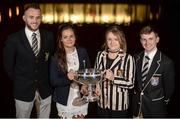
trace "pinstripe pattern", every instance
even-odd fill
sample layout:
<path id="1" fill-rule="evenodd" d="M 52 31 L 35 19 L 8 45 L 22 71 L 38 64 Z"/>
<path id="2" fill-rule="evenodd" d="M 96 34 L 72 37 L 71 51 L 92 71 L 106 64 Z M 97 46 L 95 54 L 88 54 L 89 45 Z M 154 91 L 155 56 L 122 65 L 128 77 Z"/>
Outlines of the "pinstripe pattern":
<path id="1" fill-rule="evenodd" d="M 114 74 L 114 81 L 112 82 L 106 80 L 102 82 L 101 87 L 101 96 L 100 100 L 98 104 L 101 108 L 108 108 L 112 110 L 127 110 L 129 105 L 128 89 L 132 89 L 134 85 L 135 71 L 135 65 L 133 57 L 127 54 L 126 53 L 122 54 L 119 53 L 116 59 L 115 59 L 110 67 Z M 100 51 L 102 52 L 98 52 L 98 54 L 96 58 L 95 67 L 97 69 L 105 70 L 106 65 L 107 53 L 106 51 Z M 122 74 L 119 73 L 120 70 Z"/>
<path id="2" fill-rule="evenodd" d="M 32 36 L 32 48 L 35 55 L 36 57 L 38 54 L 38 43 L 36 35 L 36 33 L 33 33 Z"/>

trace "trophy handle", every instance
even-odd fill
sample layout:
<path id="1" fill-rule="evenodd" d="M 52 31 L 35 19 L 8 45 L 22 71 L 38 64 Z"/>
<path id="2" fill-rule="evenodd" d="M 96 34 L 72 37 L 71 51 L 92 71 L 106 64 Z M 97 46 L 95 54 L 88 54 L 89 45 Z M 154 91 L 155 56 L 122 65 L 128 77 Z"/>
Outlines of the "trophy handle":
<path id="1" fill-rule="evenodd" d="M 79 81 L 75 79 L 76 80 L 72 80 L 80 84 L 85 85 L 86 85 L 86 84 Z"/>

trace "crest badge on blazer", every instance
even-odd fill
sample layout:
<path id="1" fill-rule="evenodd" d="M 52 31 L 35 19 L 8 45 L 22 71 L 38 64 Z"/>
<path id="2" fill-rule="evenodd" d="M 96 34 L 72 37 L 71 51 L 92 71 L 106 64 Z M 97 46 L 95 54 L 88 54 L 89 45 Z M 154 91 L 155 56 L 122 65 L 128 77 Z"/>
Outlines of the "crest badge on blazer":
<path id="1" fill-rule="evenodd" d="M 155 76 L 154 75 L 151 79 L 151 85 L 153 86 L 157 86 L 159 83 L 159 77 Z"/>
<path id="2" fill-rule="evenodd" d="M 120 69 L 118 70 L 117 71 L 117 76 L 122 77 L 123 77 L 124 71 L 125 70 Z"/>

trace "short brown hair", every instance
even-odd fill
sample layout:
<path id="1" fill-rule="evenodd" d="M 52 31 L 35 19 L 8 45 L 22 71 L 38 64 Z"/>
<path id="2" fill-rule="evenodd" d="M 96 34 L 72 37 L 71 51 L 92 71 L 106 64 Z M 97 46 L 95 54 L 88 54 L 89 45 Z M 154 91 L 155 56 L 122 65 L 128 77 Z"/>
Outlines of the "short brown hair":
<path id="1" fill-rule="evenodd" d="M 151 25 L 146 25 L 148 26 L 144 26 L 140 31 L 140 35 L 145 34 L 151 34 L 149 33 L 154 32 L 157 37 L 158 35 L 158 30 L 155 26 Z"/>
<path id="2" fill-rule="evenodd" d="M 38 9 L 41 10 L 39 4 L 33 3 L 29 3 L 31 4 L 26 4 L 24 7 L 24 12 L 30 8 Z"/>

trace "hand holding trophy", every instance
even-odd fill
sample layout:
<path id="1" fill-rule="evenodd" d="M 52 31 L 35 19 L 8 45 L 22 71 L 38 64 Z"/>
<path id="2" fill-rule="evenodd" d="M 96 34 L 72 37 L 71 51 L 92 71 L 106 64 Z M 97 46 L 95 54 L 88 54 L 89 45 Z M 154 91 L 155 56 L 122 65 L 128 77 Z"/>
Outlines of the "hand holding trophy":
<path id="1" fill-rule="evenodd" d="M 74 80 L 83 85 L 82 88 L 81 93 L 82 91 L 85 95 L 82 98 L 83 101 L 84 99 L 84 102 L 93 102 L 99 100 L 99 98 L 95 92 L 96 92 L 95 89 L 96 86 L 100 84 L 99 83 L 102 79 L 102 74 L 100 70 L 98 70 L 90 68 L 91 69 L 84 69 L 77 71 L 77 78 L 78 79 Z"/>

